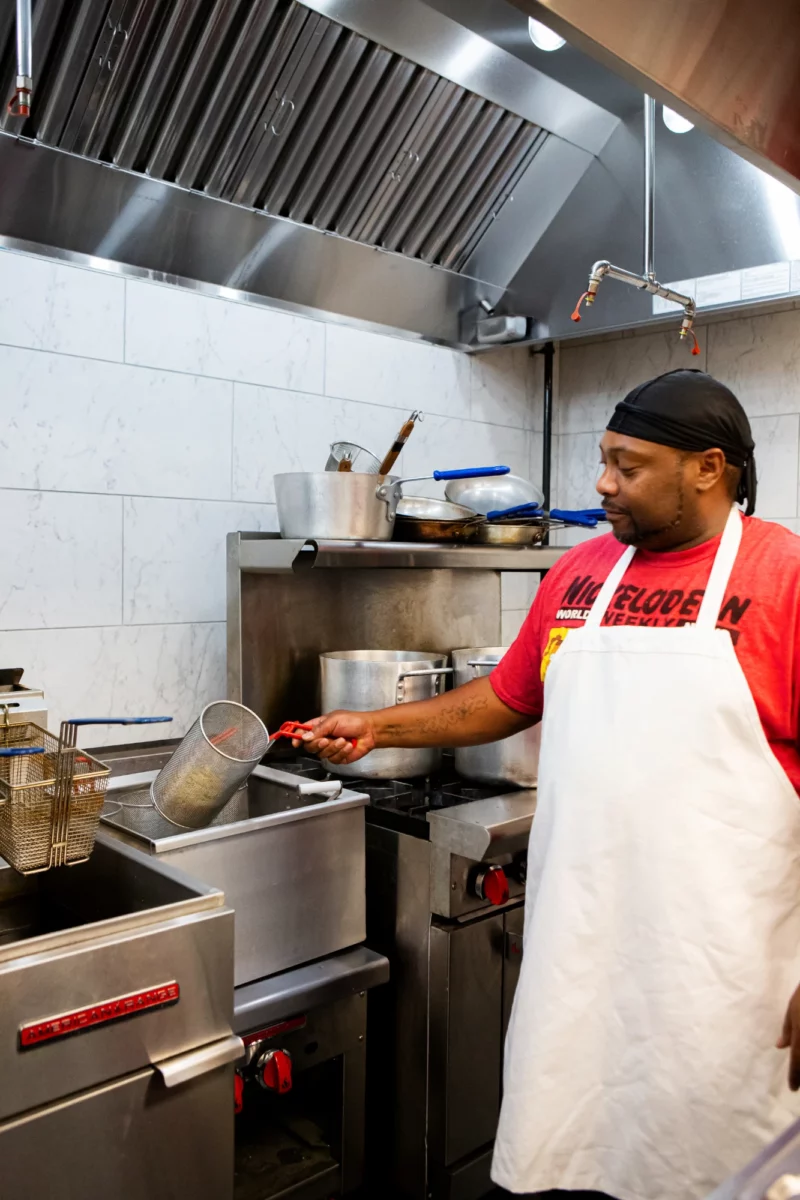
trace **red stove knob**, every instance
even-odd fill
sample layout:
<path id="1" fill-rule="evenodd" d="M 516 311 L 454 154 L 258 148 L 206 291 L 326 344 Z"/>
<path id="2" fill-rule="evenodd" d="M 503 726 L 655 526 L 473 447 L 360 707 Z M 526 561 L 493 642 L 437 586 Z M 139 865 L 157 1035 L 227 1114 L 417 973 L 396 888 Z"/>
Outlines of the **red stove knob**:
<path id="1" fill-rule="evenodd" d="M 237 1070 L 234 1075 L 234 1110 L 236 1115 L 240 1114 L 243 1110 L 244 1088 L 244 1078 Z"/>
<path id="2" fill-rule="evenodd" d="M 497 906 L 505 904 L 509 898 L 509 886 L 507 877 L 502 867 L 497 865 L 489 865 L 478 873 L 475 880 L 475 892 L 479 899 L 487 900 L 493 905 Z"/>
<path id="3" fill-rule="evenodd" d="M 283 1050 L 270 1050 L 259 1060 L 257 1067 L 259 1083 L 266 1089 L 283 1094 L 289 1092 L 292 1087 L 292 1062 L 290 1054 Z"/>

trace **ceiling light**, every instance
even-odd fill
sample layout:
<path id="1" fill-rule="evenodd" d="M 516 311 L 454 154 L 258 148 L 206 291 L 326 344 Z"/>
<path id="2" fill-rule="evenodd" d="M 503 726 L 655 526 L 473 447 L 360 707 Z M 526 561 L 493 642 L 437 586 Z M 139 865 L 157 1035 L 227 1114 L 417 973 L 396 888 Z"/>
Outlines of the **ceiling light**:
<path id="1" fill-rule="evenodd" d="M 529 17 L 528 26 L 529 35 L 534 45 L 544 51 L 555 51 L 565 45 L 565 39 L 538 21 Z"/>
<path id="2" fill-rule="evenodd" d="M 679 134 L 687 132 L 693 129 L 695 125 L 667 106 L 663 106 L 662 112 L 664 124 L 671 132 Z"/>

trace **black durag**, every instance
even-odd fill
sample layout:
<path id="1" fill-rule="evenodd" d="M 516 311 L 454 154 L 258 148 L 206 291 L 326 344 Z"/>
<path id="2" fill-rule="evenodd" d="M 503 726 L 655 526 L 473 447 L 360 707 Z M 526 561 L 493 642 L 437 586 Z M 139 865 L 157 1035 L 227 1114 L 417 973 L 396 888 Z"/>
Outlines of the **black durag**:
<path id="1" fill-rule="evenodd" d="M 679 369 L 649 380 L 632 390 L 616 407 L 607 426 L 607 430 L 690 452 L 701 452 L 714 448 L 722 449 L 727 463 L 742 470 L 736 500 L 745 507 L 746 516 L 755 512 L 757 483 L 752 433 L 748 418 L 739 400 L 727 387 L 704 372 L 688 369 Z"/>

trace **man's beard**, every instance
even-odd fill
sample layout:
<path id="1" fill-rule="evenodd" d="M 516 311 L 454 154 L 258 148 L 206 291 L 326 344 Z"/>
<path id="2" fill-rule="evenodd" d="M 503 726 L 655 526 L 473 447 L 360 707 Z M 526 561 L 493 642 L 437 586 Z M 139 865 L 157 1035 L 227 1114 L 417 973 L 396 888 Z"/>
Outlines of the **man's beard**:
<path id="1" fill-rule="evenodd" d="M 684 490 L 681 482 L 676 489 L 676 516 L 668 522 L 657 526 L 640 524 L 631 513 L 626 511 L 627 516 L 633 527 L 630 532 L 614 530 L 614 535 L 623 545 L 644 546 L 650 541 L 654 540 L 675 529 L 682 523 L 684 512 Z"/>

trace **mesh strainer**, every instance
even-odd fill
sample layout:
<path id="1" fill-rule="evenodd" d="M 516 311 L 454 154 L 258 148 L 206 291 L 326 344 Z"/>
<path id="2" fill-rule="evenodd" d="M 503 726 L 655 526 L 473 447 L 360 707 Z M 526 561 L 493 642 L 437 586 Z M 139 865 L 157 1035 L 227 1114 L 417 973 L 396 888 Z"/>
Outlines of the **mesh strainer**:
<path id="1" fill-rule="evenodd" d="M 269 743 L 267 730 L 258 716 L 246 707 L 231 701 L 218 701 L 207 705 L 150 787 L 153 804 L 168 821 L 182 828 L 197 829 L 208 825 L 243 784 L 266 751 Z"/>
<path id="2" fill-rule="evenodd" d="M 351 463 L 351 470 L 356 473 L 367 474 L 378 474 L 382 461 L 370 451 L 352 442 L 341 441 L 331 444 L 329 457 L 326 464 L 326 471 L 338 471 L 339 463 L 344 459 L 348 459 Z"/>

